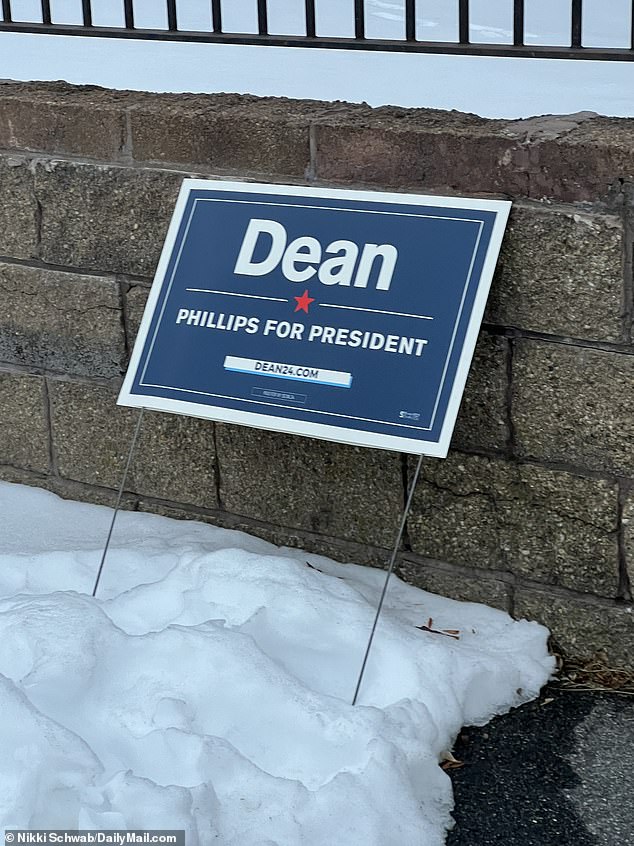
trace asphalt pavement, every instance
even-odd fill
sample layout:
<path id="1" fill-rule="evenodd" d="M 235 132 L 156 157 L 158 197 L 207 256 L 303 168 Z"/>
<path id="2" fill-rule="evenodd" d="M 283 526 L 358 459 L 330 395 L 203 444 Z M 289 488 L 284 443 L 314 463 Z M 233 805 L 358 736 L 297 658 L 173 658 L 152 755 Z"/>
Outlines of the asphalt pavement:
<path id="1" fill-rule="evenodd" d="M 456 825 L 447 837 L 447 846 L 634 846 L 634 696 L 608 692 L 582 692 L 552 684 L 545 688 L 539 699 L 494 720 L 485 727 L 464 729 L 454 750 L 454 756 L 465 764 L 462 768 L 450 770 L 454 788 Z"/>

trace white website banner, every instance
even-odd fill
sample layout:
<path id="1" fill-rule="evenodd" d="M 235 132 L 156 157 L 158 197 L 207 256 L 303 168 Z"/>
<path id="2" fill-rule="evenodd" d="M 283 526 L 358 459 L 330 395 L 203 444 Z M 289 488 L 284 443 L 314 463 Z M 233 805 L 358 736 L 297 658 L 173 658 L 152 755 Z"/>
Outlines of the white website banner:
<path id="1" fill-rule="evenodd" d="M 279 378 L 309 382 L 346 388 L 350 388 L 352 383 L 352 373 L 336 371 L 302 365 L 275 362 L 231 356 L 226 356 L 224 362 L 224 369 L 236 372 L 248 373 Z"/>

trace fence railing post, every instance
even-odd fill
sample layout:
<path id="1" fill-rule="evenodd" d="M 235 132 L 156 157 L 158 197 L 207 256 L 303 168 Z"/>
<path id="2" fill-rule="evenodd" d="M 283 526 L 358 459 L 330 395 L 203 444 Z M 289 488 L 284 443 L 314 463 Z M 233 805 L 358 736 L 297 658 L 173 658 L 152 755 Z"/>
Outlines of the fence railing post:
<path id="1" fill-rule="evenodd" d="M 306 0 L 305 5 L 306 36 L 309 38 L 316 38 L 316 19 L 315 0 Z"/>
<path id="2" fill-rule="evenodd" d="M 171 31 L 178 31 L 178 26 L 177 13 L 176 0 L 167 0 L 167 13 L 168 29 Z"/>
<path id="3" fill-rule="evenodd" d="M 91 0 L 82 0 L 82 7 L 83 25 L 86 27 L 92 27 L 93 23 L 92 18 L 92 13 Z"/>
<path id="4" fill-rule="evenodd" d="M 354 9 L 355 17 L 355 38 L 359 40 L 365 40 L 365 7 L 364 0 L 354 0 L 355 5 Z"/>
<path id="5" fill-rule="evenodd" d="M 257 10 L 258 20 L 258 33 L 262 36 L 268 35 L 268 15 L 267 0 L 258 0 Z"/>
<path id="6" fill-rule="evenodd" d="M 459 43 L 465 45 L 470 43 L 470 0 L 459 0 Z"/>
<path id="7" fill-rule="evenodd" d="M 571 42 L 571 47 L 578 49 L 582 47 L 582 0 L 572 0 Z"/>
<path id="8" fill-rule="evenodd" d="M 524 46 L 525 18 L 524 0 L 514 0 L 513 36 L 513 42 L 515 46 Z"/>
<path id="9" fill-rule="evenodd" d="M 124 15 L 125 27 L 130 30 L 134 29 L 135 25 L 134 20 L 134 9 L 133 0 L 124 0 Z"/>
<path id="10" fill-rule="evenodd" d="M 406 0 L 405 13 L 405 37 L 407 41 L 416 41 L 416 0 Z"/>

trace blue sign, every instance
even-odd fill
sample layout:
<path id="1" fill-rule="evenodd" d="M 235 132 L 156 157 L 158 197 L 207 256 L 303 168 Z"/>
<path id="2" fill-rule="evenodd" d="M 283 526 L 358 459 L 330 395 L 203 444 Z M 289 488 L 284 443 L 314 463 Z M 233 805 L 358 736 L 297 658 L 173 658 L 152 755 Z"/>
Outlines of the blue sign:
<path id="1" fill-rule="evenodd" d="M 201 180 L 184 180 L 119 401 L 125 405 L 144 407 L 366 446 L 444 457 L 447 452 L 509 211 L 510 202 Z"/>

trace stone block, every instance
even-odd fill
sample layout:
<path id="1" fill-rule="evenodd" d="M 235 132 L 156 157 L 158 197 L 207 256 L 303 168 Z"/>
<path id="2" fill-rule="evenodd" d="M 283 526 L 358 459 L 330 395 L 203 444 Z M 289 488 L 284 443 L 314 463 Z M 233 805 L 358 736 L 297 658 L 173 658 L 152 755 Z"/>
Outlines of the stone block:
<path id="1" fill-rule="evenodd" d="M 147 426 L 145 419 L 139 440 L 138 455 L 132 469 L 135 487 L 138 492 L 153 497 L 211 509 L 218 507 L 216 460 L 214 437 L 214 424 L 210 421 L 158 412 L 147 412 Z"/>
<path id="2" fill-rule="evenodd" d="M 0 318 L 0 359 L 9 363 L 75 375 L 114 378 L 121 376 L 125 363 L 125 345 L 118 284 L 110 279 L 52 271 L 0 262 L 0 291 L 4 305 Z"/>
<path id="3" fill-rule="evenodd" d="M 60 475 L 69 479 L 110 488 L 118 488 L 120 483 L 138 411 L 116 406 L 116 392 L 109 388 L 70 382 L 50 380 L 49 387 L 51 402 L 51 422 L 53 439 Z M 125 490 L 134 491 L 136 487 L 131 472 Z"/>
<path id="4" fill-rule="evenodd" d="M 40 472 L 49 472 L 49 436 L 47 418 L 47 405 L 44 381 L 39 377 L 6 373 L 0 373 L 0 464 L 8 464 Z"/>
<path id="5" fill-rule="evenodd" d="M 114 508 L 116 504 L 118 492 L 110 489 L 90 486 L 67 480 L 51 475 L 38 475 L 32 472 L 19 470 L 13 467 L 0 465 L 0 477 L 2 481 L 31 486 L 46 490 L 55 494 L 64 499 L 106 506 Z M 121 502 L 121 509 L 132 511 L 137 510 L 137 502 L 136 498 L 123 495 Z"/>
<path id="6" fill-rule="evenodd" d="M 387 550 L 362 543 L 356 543 L 309 532 L 305 530 L 270 524 L 224 511 L 215 513 L 212 519 L 214 524 L 223 528 L 240 531 L 266 541 L 279 547 L 286 547 L 317 555 L 325 556 L 341 563 L 351 563 L 380 568 L 385 567 L 390 554 Z"/>
<path id="7" fill-rule="evenodd" d="M 508 343 L 505 338 L 492 336 L 482 332 L 479 337 L 456 424 L 452 442 L 459 447 L 473 449 L 502 449 L 506 446 L 509 436 L 508 426 L 507 399 L 508 378 L 507 373 Z"/>
<path id="8" fill-rule="evenodd" d="M 396 574 L 403 580 L 423 590 L 465 602 L 477 602 L 508 611 L 510 606 L 510 594 L 511 588 L 509 583 L 492 577 L 469 575 L 462 571 L 444 566 L 438 562 L 422 560 L 403 556 L 398 559 L 395 569 Z M 424 607 L 421 611 L 421 616 L 424 616 Z"/>
<path id="9" fill-rule="evenodd" d="M 15 84 L 9 85 L 0 85 L 0 147 L 51 153 L 59 155 L 72 154 L 109 160 L 119 156 L 124 144 L 125 120 L 120 93 L 85 87 L 80 88 L 58 83 L 52 86 L 39 83 Z"/>
<path id="10" fill-rule="evenodd" d="M 311 104 L 272 98 L 262 99 L 233 95 L 180 95 L 176 97 L 147 95 L 130 112 L 133 157 L 138 161 L 185 164 L 189 167 L 197 166 L 236 170 L 245 173 L 281 174 L 303 177 L 310 162 L 309 123 L 306 113 L 310 113 Z"/>
<path id="11" fill-rule="evenodd" d="M 18 157 L 0 156 L 0 217 L 0 254 L 22 259 L 30 258 L 36 254 L 38 237 L 37 224 L 37 205 L 33 188 L 33 177 L 26 160 Z"/>
<path id="12" fill-rule="evenodd" d="M 118 490 L 111 490 L 94 486 L 90 486 L 55 477 L 47 477 L 45 485 L 39 485 L 54 493 L 63 499 L 76 501 L 105 506 L 112 508 L 116 507 L 118 496 Z M 119 509 L 125 511 L 138 511 L 138 501 L 136 497 L 125 494 L 121 498 Z"/>
<path id="13" fill-rule="evenodd" d="M 599 118 L 594 112 L 580 112 L 569 115 L 545 115 L 507 122 L 502 133 L 519 145 L 514 157 L 515 163 L 522 168 L 527 177 L 528 189 L 527 196 L 540 200 L 546 198 L 557 199 L 563 202 L 595 201 L 607 198 L 615 185 L 634 172 L 632 161 L 633 138 L 631 121 Z"/>
<path id="14" fill-rule="evenodd" d="M 35 472 L 20 469 L 11 465 L 0 464 L 0 479 L 4 482 L 29 485 L 46 488 L 47 480 L 52 477 L 40 475 Z"/>
<path id="15" fill-rule="evenodd" d="M 128 345 L 130 350 L 133 348 L 146 304 L 150 289 L 148 286 L 136 285 L 132 285 L 127 291 L 125 295 L 125 303 L 127 319 L 127 323 Z"/>
<path id="16" fill-rule="evenodd" d="M 41 258 L 48 263 L 106 272 L 152 277 L 158 261 L 183 175 L 166 171 L 80 164 L 62 161 L 37 165 L 35 179 L 36 193 L 42 209 Z"/>
<path id="17" fill-rule="evenodd" d="M 598 653 L 604 653 L 609 666 L 634 670 L 634 613 L 631 605 L 620 604 L 608 605 L 596 601 L 554 596 L 550 593 L 518 587 L 515 599 L 515 617 L 536 620 L 550 629 L 555 646 L 569 658 L 588 660 Z"/>
<path id="18" fill-rule="evenodd" d="M 318 555 L 326 556 L 336 561 L 383 568 L 389 559 L 390 552 L 385 549 L 339 540 L 308 532 L 262 522 L 224 511 L 205 512 L 167 505 L 160 501 L 140 500 L 139 510 L 181 520 L 193 520 L 207 523 L 224 529 L 241 532 L 260 539 L 279 547 L 287 547 Z"/>
<path id="19" fill-rule="evenodd" d="M 116 395 L 111 389 L 89 385 L 55 381 L 50 383 L 53 440 L 61 476 L 73 480 L 115 489 L 119 487 L 139 410 L 116 406 Z M 207 421 L 161 413 L 145 412 L 138 442 L 125 490 L 131 493 L 213 509 L 217 504 L 213 424 Z"/>
<path id="20" fill-rule="evenodd" d="M 432 459 L 425 460 L 408 525 L 409 539 L 414 553 L 441 561 L 513 573 L 531 580 L 612 597 L 616 596 L 618 585 L 617 488 L 610 483 L 530 465 L 512 464 L 500 460 L 451 453 L 443 463 Z"/>
<path id="21" fill-rule="evenodd" d="M 503 542 L 492 492 L 497 489 L 496 476 L 502 467 L 501 463 L 451 452 L 444 461 L 425 458 L 413 500 L 407 528 L 412 551 L 418 555 L 441 561 L 502 571 L 508 569 L 503 550 Z M 409 476 L 412 477 L 416 459 L 411 458 Z"/>
<path id="22" fill-rule="evenodd" d="M 578 120 L 577 124 L 555 140 L 540 144 L 534 154 L 535 166 L 531 166 L 531 195 L 537 198 L 557 196 L 564 201 L 583 201 L 594 202 L 607 198 L 614 188 L 620 190 L 623 180 L 634 178 L 634 127 L 631 119 L 607 118 L 590 113 L 589 119 Z M 545 116 L 551 120 L 554 116 Z"/>
<path id="23" fill-rule="evenodd" d="M 318 179 L 371 184 L 386 188 L 407 188 L 491 193 L 504 192 L 512 195 L 528 196 L 528 178 L 515 158 L 520 145 L 503 134 L 504 122 L 485 120 L 476 116 L 428 109 L 410 110 L 395 108 L 374 108 L 346 105 L 326 111 L 315 123 L 317 166 Z"/>
<path id="24" fill-rule="evenodd" d="M 630 592 L 634 594 L 634 490 L 630 490 L 625 500 L 622 519 L 624 534 L 625 565 L 630 585 Z"/>
<path id="25" fill-rule="evenodd" d="M 513 388 L 512 415 L 519 454 L 553 462 L 563 462 L 598 471 L 607 471 L 628 476 L 634 476 L 634 417 L 632 413 L 632 398 L 634 394 L 634 356 L 569 345 L 532 341 L 517 342 L 513 363 Z"/>
<path id="26" fill-rule="evenodd" d="M 218 425 L 217 430 L 221 503 L 226 510 L 257 520 L 367 544 L 388 547 L 394 542 L 403 503 L 402 465 L 399 455 L 241 427 Z"/>
<path id="27" fill-rule="evenodd" d="M 623 336 L 624 290 L 623 282 L 624 262 L 623 228 L 620 219 L 614 216 L 541 208 L 513 206 L 485 316 L 487 322 L 550 334 L 602 341 L 621 341 Z"/>
<path id="28" fill-rule="evenodd" d="M 427 109 L 372 108 L 347 104 L 332 104 L 316 121 L 318 174 L 320 178 L 378 184 L 384 187 L 412 187 L 453 192 L 498 193 L 519 198 L 548 199 L 569 202 L 605 200 L 621 188 L 623 181 L 634 177 L 634 134 L 631 121 L 600 117 L 588 112 L 560 116 L 546 115 L 519 121 L 491 121 L 471 115 Z"/>

